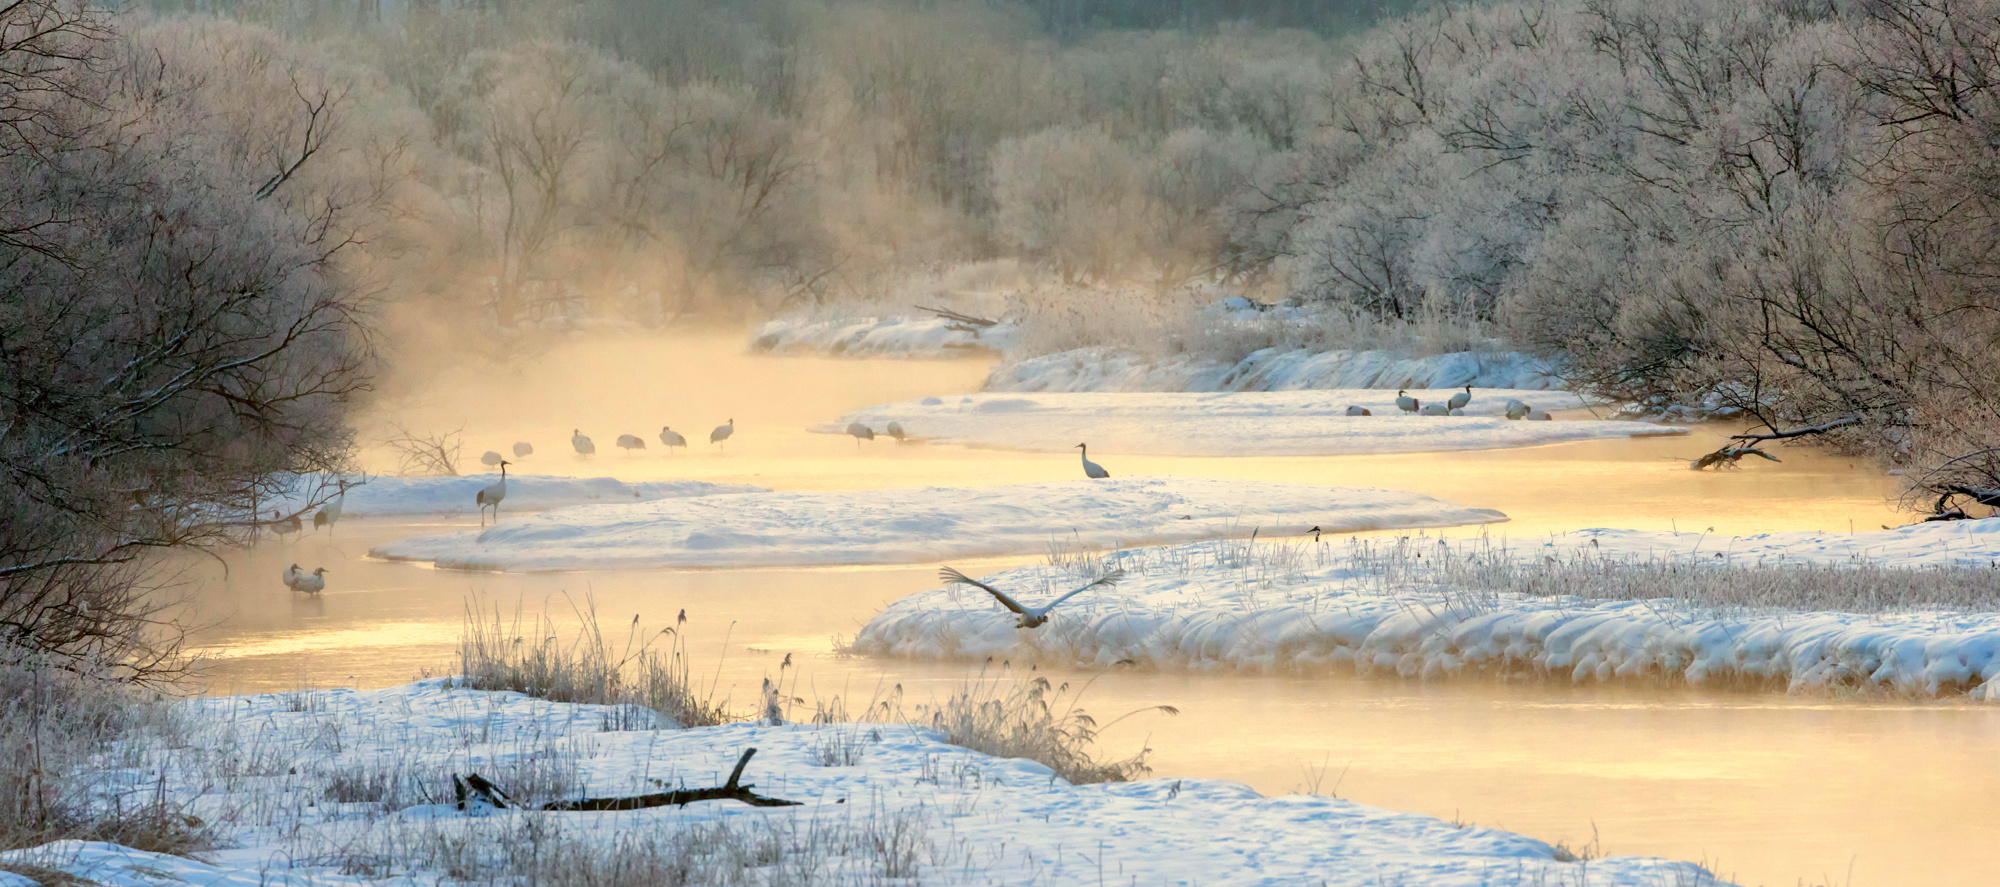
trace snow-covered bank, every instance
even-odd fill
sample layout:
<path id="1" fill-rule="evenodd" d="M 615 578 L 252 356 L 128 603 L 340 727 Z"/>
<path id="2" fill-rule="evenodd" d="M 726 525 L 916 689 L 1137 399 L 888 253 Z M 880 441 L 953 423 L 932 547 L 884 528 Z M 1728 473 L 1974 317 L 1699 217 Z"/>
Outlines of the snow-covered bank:
<path id="1" fill-rule="evenodd" d="M 542 511 L 578 505 L 608 502 L 639 502 L 710 495 L 767 492 L 766 488 L 739 484 L 719 484 L 686 480 L 624 482 L 608 477 L 584 478 L 539 475 L 509 474 L 503 508 L 505 512 Z M 499 479 L 497 474 L 454 477 L 373 477 L 346 492 L 342 512 L 344 517 L 429 514 L 471 514 L 477 511 L 476 494 Z M 331 479 L 306 475 L 296 480 L 292 497 L 272 501 L 270 508 L 290 513 L 303 506 L 312 490 L 323 489 L 322 496 L 332 494 Z"/>
<path id="2" fill-rule="evenodd" d="M 1686 684 L 1741 683 L 1802 691 L 1833 687 L 1869 688 L 1923 696 L 1959 696 L 2000 701 L 2000 612 L 1924 608 L 1872 613 L 1709 605 L 1676 599 L 1609 600 L 1495 590 L 1507 573 L 1487 566 L 1452 572 L 1447 560 L 1478 554 L 1479 541 L 1401 541 L 1392 558 L 1364 545 L 1213 542 L 1117 553 L 1112 559 L 1129 574 L 1115 588 L 1095 590 L 1066 603 L 1047 627 L 1025 631 L 983 595 L 947 587 L 904 598 L 879 613 L 857 636 L 852 649 L 862 654 L 932 658 L 1037 660 L 1100 667 L 1123 663 L 1172 670 L 1326 671 L 1433 679 L 1479 675 L 1566 681 L 1652 680 Z M 1564 560 L 1669 558 L 1678 575 L 1730 566 L 1796 564 L 1987 568 L 2000 559 L 2000 520 L 1938 524 L 1855 534 L 1789 533 L 1731 539 L 1693 533 L 1587 531 L 1511 546 L 1496 555 L 1528 566 L 1510 575 L 1535 579 L 1534 566 L 1556 564 L 1542 577 L 1558 579 Z M 1026 567 L 990 578 L 998 588 L 1023 590 L 1031 603 L 1081 583 L 1077 576 L 1049 567 Z M 1559 581 L 1516 583 L 1561 588 Z"/>
<path id="3" fill-rule="evenodd" d="M 1394 390 L 1359 390 L 1220 393 L 1128 393 L 988 394 L 926 398 L 863 408 L 811 429 L 823 433 L 841 433 L 853 421 L 880 430 L 893 420 L 910 434 L 930 441 L 1048 452 L 1074 451 L 1077 442 L 1089 442 L 1092 452 L 1192 456 L 1319 456 L 1491 449 L 1596 439 L 1686 433 L 1679 429 L 1634 422 L 1589 420 L 1514 421 L 1501 418 L 1508 400 L 1517 398 L 1541 409 L 1577 406 L 1574 394 L 1477 388 L 1463 416 L 1417 416 L 1397 410 Z M 1457 391 L 1427 389 L 1409 391 L 1422 402 L 1444 402 Z M 1363 418 L 1343 415 L 1349 406 L 1362 406 L 1374 414 Z"/>
<path id="4" fill-rule="evenodd" d="M 644 503 L 580 507 L 507 521 L 488 529 L 415 537 L 376 547 L 370 556 L 433 562 L 446 569 L 517 571 L 895 563 L 1040 552 L 1055 538 L 1094 549 L 1246 535 L 1260 528 L 1265 535 L 1296 535 L 1317 524 L 1328 532 L 1409 527 L 1444 527 L 1506 520 L 1499 511 L 1459 506 L 1426 496 L 1398 491 L 1186 477 L 1157 477 L 1010 485 L 973 489 L 943 488 L 710 496 Z"/>
<path id="5" fill-rule="evenodd" d="M 1462 352 L 1416 357 L 1375 350 L 1317 350 L 1273 347 L 1256 351 L 1234 364 L 1187 354 L 1156 361 L 1119 348 L 1092 347 L 1050 354 L 1004 364 L 993 371 L 982 389 L 995 392 L 1177 392 L 1284 391 L 1318 389 L 1445 389 L 1473 386 L 1551 392 L 1562 385 L 1545 362 L 1518 352 L 1488 353 Z"/>
<path id="6" fill-rule="evenodd" d="M 751 335 L 751 350 L 776 354 L 807 353 L 856 357 L 904 357 L 927 358 L 974 356 L 989 356 L 1010 348 L 1019 332 L 1017 326 L 1006 322 L 974 332 L 965 326 L 939 317 L 890 317 L 831 320 L 781 318 L 765 323 Z"/>
<path id="7" fill-rule="evenodd" d="M 441 678 L 374 692 L 338 690 L 197 700 L 174 735 L 122 756 L 97 784 L 104 797 L 163 795 L 217 828 L 221 846 L 198 861 L 98 843 L 71 842 L 0 853 L 0 863 L 40 865 L 111 887 L 509 883 L 526 875 L 563 873 L 566 883 L 647 883 L 647 864 L 658 863 L 652 883 L 752 883 L 1036 885 L 1098 883 L 1253 885 L 1627 885 L 1635 887 L 1721 887 L 1693 864 L 1635 857 L 1559 863 L 1550 845 L 1519 835 L 1320 796 L 1263 797 L 1242 784 L 1196 778 L 1072 787 L 1032 760 L 993 758 L 947 744 L 935 731 L 888 723 L 774 727 L 746 724 L 685 730 L 604 728 L 618 714 L 603 707 L 552 703 L 513 694 L 450 689 Z M 758 749 L 743 778 L 760 792 L 803 803 L 772 809 L 721 801 L 620 812 L 532 812 L 454 808 L 451 775 L 480 772 L 529 802 L 642 793 L 719 784 L 745 748 Z"/>

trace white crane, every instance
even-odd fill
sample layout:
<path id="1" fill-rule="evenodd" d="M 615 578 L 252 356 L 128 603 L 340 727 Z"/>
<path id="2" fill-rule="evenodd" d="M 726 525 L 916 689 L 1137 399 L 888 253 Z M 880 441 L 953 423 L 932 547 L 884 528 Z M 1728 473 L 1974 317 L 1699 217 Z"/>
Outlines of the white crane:
<path id="1" fill-rule="evenodd" d="M 579 429 L 573 429 L 573 435 L 571 439 L 572 446 L 579 455 L 593 455 L 595 451 L 594 444 L 589 437 L 582 435 Z"/>
<path id="2" fill-rule="evenodd" d="M 1435 402 L 1423 406 L 1419 413 L 1420 415 L 1429 416 L 1442 416 L 1450 414 L 1448 408 L 1441 404 Z"/>
<path id="3" fill-rule="evenodd" d="M 1088 459 L 1087 454 L 1087 445 L 1082 443 L 1076 446 L 1081 450 L 1082 466 L 1087 477 L 1093 479 L 1106 479 L 1110 477 L 1109 473 L 1100 465 Z"/>
<path id="4" fill-rule="evenodd" d="M 284 584 L 293 591 L 313 594 L 323 591 L 325 587 L 324 573 L 330 572 L 322 566 L 309 573 L 302 571 L 298 564 L 294 563 L 284 573 Z"/>
<path id="5" fill-rule="evenodd" d="M 988 585 L 973 579 L 950 567 L 940 569 L 940 578 L 946 585 L 968 585 L 986 591 L 1005 607 L 1018 615 L 1017 627 L 1027 629 L 1035 628 L 1047 622 L 1054 607 L 1073 596 L 1095 587 L 1115 585 L 1123 576 L 1123 570 L 1115 570 L 1096 580 L 1061 596 L 1040 607 L 1026 607 L 1010 596 Z"/>
<path id="6" fill-rule="evenodd" d="M 534 453 L 533 445 L 524 441 L 522 442 L 516 442 L 512 447 L 512 452 L 517 459 Z"/>
<path id="7" fill-rule="evenodd" d="M 1468 384 L 1465 388 L 1464 392 L 1455 393 L 1449 398 L 1448 407 L 1451 410 L 1460 410 L 1467 406 L 1471 398 L 1472 385 Z"/>
<path id="8" fill-rule="evenodd" d="M 1547 421 L 1552 420 L 1552 416 L 1545 410 L 1536 409 L 1531 411 L 1526 415 L 1526 419 L 1532 421 Z"/>
<path id="9" fill-rule="evenodd" d="M 852 422 L 844 431 L 856 439 L 858 450 L 861 440 L 867 440 L 872 441 L 875 436 L 871 428 L 858 422 Z"/>
<path id="10" fill-rule="evenodd" d="M 340 519 L 344 505 L 344 495 L 349 483 L 344 479 L 337 480 L 338 488 L 338 493 L 324 504 L 315 514 L 312 521 L 315 531 L 324 526 L 328 528 L 330 539 L 333 525 Z"/>
<path id="11" fill-rule="evenodd" d="M 504 460 L 500 463 L 501 477 L 499 481 L 481 490 L 476 496 L 476 503 L 479 507 L 482 521 L 481 527 L 485 527 L 485 514 L 486 508 L 491 507 L 493 511 L 493 522 L 497 525 L 498 507 L 507 494 L 506 481 L 506 467 L 511 463 Z"/>
<path id="12" fill-rule="evenodd" d="M 712 430 L 709 439 L 711 444 L 716 444 L 725 441 L 733 435 L 734 427 L 734 421 L 732 417 L 726 424 L 718 426 Z"/>
<path id="13" fill-rule="evenodd" d="M 670 427 L 663 425 L 659 437 L 663 445 L 669 448 L 670 453 L 674 447 L 686 448 L 687 444 L 685 438 L 679 433 L 672 431 Z"/>
<path id="14" fill-rule="evenodd" d="M 1506 406 L 1505 417 L 1510 420 L 1519 420 L 1524 418 L 1532 412 L 1532 408 L 1524 402 L 1517 399 L 1510 399 Z"/>
<path id="15" fill-rule="evenodd" d="M 1406 389 L 1398 389 L 1397 394 L 1396 404 L 1398 408 L 1405 412 L 1415 413 L 1419 410 L 1420 404 L 1417 399 L 1406 396 Z"/>
<path id="16" fill-rule="evenodd" d="M 904 430 L 898 422 L 892 421 L 886 425 L 886 433 L 901 443 L 906 440 L 906 434 Z"/>
<path id="17" fill-rule="evenodd" d="M 645 449 L 645 443 L 642 439 L 635 435 L 629 434 L 621 434 L 616 441 L 616 446 L 629 452 L 636 449 Z"/>
<path id="18" fill-rule="evenodd" d="M 481 463 L 489 467 L 497 466 L 504 458 L 501 453 L 494 451 L 485 451 L 480 458 Z"/>
<path id="19" fill-rule="evenodd" d="M 1372 413 L 1367 409 L 1357 405 L 1350 405 L 1346 410 L 1345 415 L 1352 417 L 1365 416 L 1372 416 Z"/>

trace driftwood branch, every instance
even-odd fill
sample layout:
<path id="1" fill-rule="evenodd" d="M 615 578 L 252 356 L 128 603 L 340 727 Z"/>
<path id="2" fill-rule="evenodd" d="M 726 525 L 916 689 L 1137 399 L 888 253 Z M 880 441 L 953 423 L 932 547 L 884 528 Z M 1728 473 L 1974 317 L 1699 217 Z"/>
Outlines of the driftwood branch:
<path id="1" fill-rule="evenodd" d="M 999 321 L 965 314 L 951 310 L 919 305 L 915 305 L 921 310 L 929 312 L 949 321 L 953 321 L 962 326 L 954 326 L 949 328 L 958 329 L 970 328 L 976 335 L 979 330 L 998 325 Z"/>
<path id="2" fill-rule="evenodd" d="M 1824 423 L 1820 425 L 1774 432 L 1767 434 L 1740 434 L 1732 436 L 1731 440 L 1740 440 L 1754 442 L 1789 439 L 1804 436 L 1825 433 L 1839 428 L 1857 424 L 1861 418 L 1851 416 Z"/>
<path id="3" fill-rule="evenodd" d="M 798 806 L 799 802 L 759 795 L 753 792 L 754 785 L 740 783 L 741 776 L 757 749 L 748 747 L 742 754 L 726 782 L 720 787 L 672 791 L 633 796 L 556 801 L 543 804 L 539 809 L 543 811 L 560 812 L 633 810 L 667 806 L 682 806 L 699 801 L 732 800 L 759 807 Z M 511 800 L 493 784 L 476 774 L 470 774 L 462 781 L 454 775 L 453 779 L 458 795 L 458 807 L 463 810 L 470 794 L 475 794 L 493 806 L 504 809 L 510 807 Z"/>
<path id="4" fill-rule="evenodd" d="M 1740 460 L 1747 456 L 1757 456 L 1777 463 L 1781 460 L 1755 445 L 1768 441 L 1783 440 L 1824 433 L 1860 422 L 1859 417 L 1845 417 L 1818 425 L 1780 431 L 1775 430 L 1767 434 L 1738 434 L 1731 437 L 1731 443 L 1690 462 L 1690 469 L 1698 471 L 1713 467 L 1724 468 L 1736 468 Z"/>
<path id="5" fill-rule="evenodd" d="M 1761 449 L 1750 446 L 1727 445 L 1715 451 L 1690 462 L 1690 469 L 1698 471 L 1713 467 L 1736 468 L 1740 460 L 1746 456 L 1758 456 L 1774 462 L 1781 462 L 1778 458 Z"/>

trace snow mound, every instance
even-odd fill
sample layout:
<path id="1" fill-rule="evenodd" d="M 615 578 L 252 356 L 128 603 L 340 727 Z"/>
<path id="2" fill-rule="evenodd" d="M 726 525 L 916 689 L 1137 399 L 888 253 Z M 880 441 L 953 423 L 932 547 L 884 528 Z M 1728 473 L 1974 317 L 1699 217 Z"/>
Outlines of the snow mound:
<path id="1" fill-rule="evenodd" d="M 898 882 L 949 885 L 1097 883 L 1104 872 L 1118 872 L 1119 883 L 1233 885 L 1323 884 L 1338 887 L 1415 884 L 1437 887 L 1583 883 L 1658 887 L 1719 883 L 1694 864 L 1626 856 L 1562 863 L 1549 845 L 1525 836 L 1321 796 L 1265 797 L 1239 783 L 1189 778 L 1073 787 L 1033 760 L 994 758 L 946 743 L 936 731 L 901 724 L 733 725 L 682 730 L 603 729 L 604 708 L 459 689 L 433 679 L 383 691 L 335 690 L 193 700 L 183 750 L 171 751 L 161 741 L 111 760 L 139 762 L 104 772 L 103 784 L 161 793 L 218 828 L 222 847 L 197 861 L 100 843 L 65 842 L 0 853 L 0 862 L 42 865 L 114 887 L 401 884 L 439 882 L 449 868 L 477 871 L 473 884 L 508 870 L 509 845 L 523 841 L 578 852 L 565 865 L 613 865 L 646 840 L 677 846 L 696 879 L 712 864 L 739 878 L 810 869 L 830 884 L 879 883 L 888 852 L 868 841 L 893 822 Z M 771 809 L 721 801 L 611 813 L 553 813 L 454 808 L 447 774 L 481 772 L 520 792 L 510 773 L 572 771 L 564 797 L 599 797 L 720 784 L 745 748 L 758 750 L 743 777 L 760 791 L 803 803 Z M 333 803 L 335 781 L 373 775 L 378 791 L 365 801 Z M 254 740 L 257 764 L 218 778 L 199 762 L 232 758 Z M 719 844 L 753 845 L 770 858 L 752 864 Z M 827 748 L 853 748 L 855 758 L 829 765 Z M 984 851 L 996 836 L 1005 836 L 1008 853 Z M 810 841 L 772 840 L 772 835 L 812 835 Z M 374 877 L 346 875 L 361 863 Z"/>
<path id="2" fill-rule="evenodd" d="M 1234 364 L 1191 355 L 1154 361 L 1123 349 L 1094 347 L 1056 353 L 1005 364 L 995 369 L 982 388 L 997 392 L 1201 392 L 1395 388 L 1451 389 L 1465 387 L 1550 391 L 1562 385 L 1546 362 L 1518 352 L 1492 353 L 1461 352 L 1414 358 L 1380 350 L 1345 350 L 1323 351 L 1275 347 L 1258 350 Z"/>
<path id="3" fill-rule="evenodd" d="M 1266 535 L 1297 535 L 1317 524 L 1328 532 L 1409 527 L 1444 527 L 1506 520 L 1499 511 L 1464 507 L 1418 494 L 1396 491 L 1188 477 L 1143 477 L 998 486 L 978 489 L 926 488 L 855 492 L 763 493 L 580 507 L 507 521 L 484 530 L 420 536 L 376 547 L 371 557 L 435 562 L 441 568 L 504 571 L 537 571 L 926 562 L 947 559 L 1039 552 L 1055 537 L 1092 549 L 1247 535 L 1258 528 Z"/>
<path id="4" fill-rule="evenodd" d="M 625 482 L 609 477 L 584 478 L 510 474 L 507 479 L 507 493 L 502 505 L 503 513 L 538 511 L 605 502 L 638 502 L 709 495 L 766 492 L 766 488 L 737 484 L 718 484 L 695 481 L 645 481 Z M 347 491 L 342 510 L 343 517 L 431 514 L 471 514 L 477 512 L 476 494 L 499 479 L 497 474 L 457 477 L 372 477 Z M 274 501 L 270 507 L 288 513 L 304 506 L 310 492 L 324 487 L 324 495 L 332 494 L 331 480 L 313 474 L 296 479 L 291 497 Z"/>
<path id="5" fill-rule="evenodd" d="M 1500 419 L 1510 398 L 1544 409 L 1578 406 L 1576 396 L 1559 392 L 1475 388 L 1465 416 L 1418 416 L 1397 410 L 1394 390 L 1357 390 L 1215 393 L 1132 393 L 984 394 L 932 398 L 866 407 L 811 429 L 820 433 L 842 433 L 852 421 L 878 429 L 895 420 L 911 435 L 934 442 L 968 444 L 1047 452 L 1074 451 L 1078 442 L 1089 442 L 1092 452 L 1190 456 L 1320 456 L 1491 449 L 1597 439 L 1685 433 L 1683 429 L 1620 421 L 1520 421 Z M 1445 401 L 1457 391 L 1425 389 L 1408 392 L 1422 402 Z M 1367 408 L 1373 416 L 1349 417 L 1343 414 L 1351 404 Z"/>
<path id="6" fill-rule="evenodd" d="M 774 353 L 816 353 L 839 356 L 936 358 L 941 357 L 986 356 L 1011 348 L 1019 330 L 1014 324 L 1005 322 L 976 332 L 952 327 L 962 325 L 937 317 L 912 318 L 892 317 L 831 320 L 781 318 L 765 323 L 751 335 L 752 351 Z"/>
<path id="7" fill-rule="evenodd" d="M 1409 573 L 1391 579 L 1329 546 L 1207 542 L 1113 555 L 1129 575 L 1116 587 L 1094 590 L 1065 603 L 1048 626 L 1025 631 L 983 595 L 950 588 L 915 594 L 886 607 L 856 637 L 852 650 L 866 655 L 979 660 L 990 657 L 1104 667 L 1123 663 L 1176 671 L 1347 672 L 1426 680 L 1478 675 L 1580 682 L 1640 679 L 1688 685 L 1735 683 L 1809 691 L 1841 687 L 2000 701 L 2000 613 L 1939 611 L 1868 613 L 1701 607 L 1675 600 L 1589 600 L 1568 596 L 1538 597 L 1438 584 Z M 2000 520 L 1852 534 L 1790 533 L 1729 539 L 1690 533 L 1587 531 L 1512 550 L 1516 557 L 1573 556 L 1588 548 L 1593 557 L 1681 556 L 1692 570 L 1706 563 L 1868 563 L 1893 566 L 1987 565 L 2000 560 Z M 1031 604 L 1081 584 L 1077 577 L 1048 567 L 1027 567 L 989 577 L 990 585 L 1025 591 Z"/>

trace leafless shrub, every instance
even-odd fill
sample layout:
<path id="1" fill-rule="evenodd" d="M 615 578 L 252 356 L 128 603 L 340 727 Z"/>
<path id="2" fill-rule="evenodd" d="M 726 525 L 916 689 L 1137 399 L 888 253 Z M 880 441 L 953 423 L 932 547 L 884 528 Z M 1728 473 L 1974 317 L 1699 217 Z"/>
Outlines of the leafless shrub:
<path id="1" fill-rule="evenodd" d="M 398 457 L 398 472 L 405 476 L 459 476 L 458 464 L 462 449 L 462 427 L 448 432 L 413 432 L 399 424 L 391 423 L 392 433 L 383 443 Z"/>

